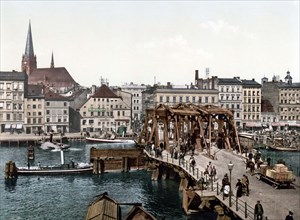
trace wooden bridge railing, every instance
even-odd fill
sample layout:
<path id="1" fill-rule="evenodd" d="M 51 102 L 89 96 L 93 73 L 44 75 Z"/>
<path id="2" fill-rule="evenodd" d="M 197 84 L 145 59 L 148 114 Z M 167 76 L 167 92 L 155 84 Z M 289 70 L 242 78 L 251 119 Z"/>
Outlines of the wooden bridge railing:
<path id="1" fill-rule="evenodd" d="M 215 192 L 216 194 L 215 196 L 234 212 L 240 216 L 242 216 L 246 219 L 254 220 L 254 208 L 247 203 L 247 202 L 232 195 L 231 197 L 232 201 L 232 204 L 235 204 L 235 207 L 231 206 L 230 205 L 228 197 L 225 197 L 221 190 L 221 183 L 217 182 L 218 181 L 214 182 L 212 178 L 208 178 L 208 175 L 203 175 L 204 172 L 200 170 L 200 168 L 196 166 L 193 168 L 189 162 L 189 161 L 183 158 L 181 159 L 176 159 L 170 156 L 172 155 L 166 151 L 163 151 L 159 156 L 154 154 L 156 153 L 149 148 L 144 151 L 148 157 L 166 163 L 180 167 L 183 170 L 192 178 L 199 184 L 206 184 L 207 190 Z M 228 204 L 226 203 L 228 199 Z"/>

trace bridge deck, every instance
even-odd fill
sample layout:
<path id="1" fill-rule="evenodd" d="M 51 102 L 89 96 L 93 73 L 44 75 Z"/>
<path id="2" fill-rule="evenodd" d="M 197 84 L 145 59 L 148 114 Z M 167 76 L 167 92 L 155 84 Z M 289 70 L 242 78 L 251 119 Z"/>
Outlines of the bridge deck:
<path id="1" fill-rule="evenodd" d="M 216 151 L 216 160 L 209 159 L 204 152 L 200 153 L 195 153 L 194 157 L 196 161 L 196 165 L 194 171 L 190 168 L 188 161 L 189 161 L 190 155 L 186 155 L 184 159 L 185 162 L 180 164 L 181 168 L 185 170 L 190 176 L 196 180 L 201 179 L 201 172 L 205 173 L 205 168 L 210 161 L 217 171 L 216 179 L 213 184 L 213 190 L 211 190 L 211 185 L 208 185 L 207 190 L 202 191 L 198 190 L 197 192 L 200 196 L 203 193 L 212 193 L 223 203 L 232 210 L 235 214 L 245 219 L 254 219 L 254 206 L 259 199 L 264 209 L 264 216 L 274 220 L 284 219 L 288 212 L 290 210 L 294 212 L 294 219 L 300 219 L 299 200 L 300 202 L 300 186 L 293 184 L 293 189 L 276 189 L 270 185 L 261 181 L 254 175 L 252 175 L 246 171 L 245 160 L 242 156 L 226 150 L 220 150 L 213 148 L 212 152 Z M 227 165 L 231 161 L 234 165 L 231 179 L 232 181 L 232 189 L 233 193 L 232 200 L 232 206 L 229 207 L 229 199 L 226 197 L 223 201 L 223 195 L 217 193 L 217 182 L 219 186 L 221 186 L 221 182 L 224 175 L 229 173 Z M 235 187 L 237 180 L 242 178 L 245 173 L 249 179 L 250 196 L 243 196 L 238 199 L 238 212 L 236 208 L 236 192 Z M 179 166 L 179 160 L 171 157 L 170 153 L 164 150 L 161 157 L 155 157 L 152 153 L 152 155 L 147 152 L 148 156 L 154 159 L 166 162 L 174 165 Z M 245 204 L 247 204 L 247 218 L 245 218 Z M 297 177 L 296 183 L 299 183 L 299 177 Z"/>

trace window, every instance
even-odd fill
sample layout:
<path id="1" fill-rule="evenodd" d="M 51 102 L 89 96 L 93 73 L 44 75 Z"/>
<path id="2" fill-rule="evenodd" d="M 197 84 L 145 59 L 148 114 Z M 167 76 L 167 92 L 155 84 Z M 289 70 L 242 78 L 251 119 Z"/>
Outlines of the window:
<path id="1" fill-rule="evenodd" d="M 34 109 L 36 109 L 36 105 L 34 103 L 33 108 Z"/>
<path id="2" fill-rule="evenodd" d="M 215 97 L 212 97 L 212 103 L 215 103 Z"/>
<path id="3" fill-rule="evenodd" d="M 29 117 L 27 120 L 27 124 L 30 124 L 31 123 L 31 119 Z"/>
<path id="4" fill-rule="evenodd" d="M 202 103 L 202 97 L 199 97 L 199 98 L 198 102 L 201 103 Z"/>
<path id="5" fill-rule="evenodd" d="M 50 102 L 46 102 L 46 106 L 50 106 Z"/>
<path id="6" fill-rule="evenodd" d="M 179 101 L 181 104 L 183 99 L 181 95 L 179 98 Z"/>
<path id="7" fill-rule="evenodd" d="M 205 97 L 205 103 L 208 103 L 209 97 Z"/>
<path id="8" fill-rule="evenodd" d="M 233 105 L 232 103 L 231 108 L 234 109 L 234 104 Z"/>
<path id="9" fill-rule="evenodd" d="M 173 96 L 173 103 L 176 103 L 176 96 Z"/>
<path id="10" fill-rule="evenodd" d="M 238 103 L 236 107 L 238 108 L 236 109 L 240 109 L 240 105 Z"/>
<path id="11" fill-rule="evenodd" d="M 169 96 L 166 97 L 166 102 L 169 103 Z"/>
<path id="12" fill-rule="evenodd" d="M 189 102 L 189 96 L 186 96 L 186 102 Z"/>
<path id="13" fill-rule="evenodd" d="M 50 114 L 50 110 L 46 110 L 46 114 L 49 115 Z"/>
<path id="14" fill-rule="evenodd" d="M 192 102 L 195 103 L 196 101 L 196 99 L 194 95 L 192 98 Z"/>
<path id="15" fill-rule="evenodd" d="M 163 96 L 158 97 L 160 98 L 160 102 L 163 102 Z"/>

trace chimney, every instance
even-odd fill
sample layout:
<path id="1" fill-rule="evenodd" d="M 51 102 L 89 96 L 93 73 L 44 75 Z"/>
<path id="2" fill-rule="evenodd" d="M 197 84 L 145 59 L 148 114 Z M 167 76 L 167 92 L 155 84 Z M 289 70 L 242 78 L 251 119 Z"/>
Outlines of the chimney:
<path id="1" fill-rule="evenodd" d="M 195 70 L 195 80 L 198 80 L 199 79 L 198 70 Z"/>

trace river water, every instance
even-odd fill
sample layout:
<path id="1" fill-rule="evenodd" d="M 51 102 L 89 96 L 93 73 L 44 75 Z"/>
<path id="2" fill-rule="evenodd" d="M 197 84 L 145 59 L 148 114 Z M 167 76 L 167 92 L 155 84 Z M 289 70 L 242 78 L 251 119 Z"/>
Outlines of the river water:
<path id="1" fill-rule="evenodd" d="M 132 171 L 128 173 L 107 173 L 100 175 L 51 176 L 19 176 L 15 183 L 5 184 L 4 173 L 5 163 L 10 160 L 14 160 L 17 166 L 27 166 L 27 147 L 2 146 L 0 148 L 0 220 L 28 219 L 33 220 L 37 219 L 50 220 L 80 220 L 84 219 L 89 204 L 95 196 L 107 191 L 109 196 L 120 202 L 126 203 L 131 203 L 135 202 L 142 203 L 144 208 L 159 219 L 181 220 L 182 219 L 201 219 L 211 220 L 216 219 L 216 213 L 205 213 L 190 217 L 186 216 L 181 207 L 182 195 L 178 190 L 179 186 L 179 180 L 166 180 L 152 181 L 150 172 L 144 170 Z M 69 151 L 65 152 L 65 162 L 69 162 L 72 159 L 79 162 L 89 162 L 89 151 L 92 146 L 99 147 L 99 146 L 85 144 L 84 142 L 71 142 L 71 147 Z M 60 163 L 60 152 L 54 152 L 35 147 L 35 165 L 40 161 L 42 165 L 52 165 Z M 122 207 L 122 216 L 125 216 L 124 212 L 128 211 L 130 207 Z M 113 146 L 101 144 L 102 147 L 127 147 L 122 145 Z"/>

